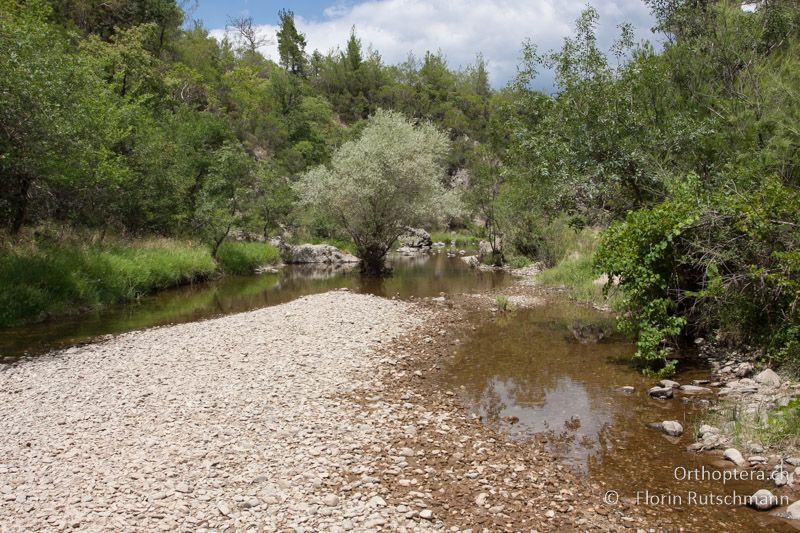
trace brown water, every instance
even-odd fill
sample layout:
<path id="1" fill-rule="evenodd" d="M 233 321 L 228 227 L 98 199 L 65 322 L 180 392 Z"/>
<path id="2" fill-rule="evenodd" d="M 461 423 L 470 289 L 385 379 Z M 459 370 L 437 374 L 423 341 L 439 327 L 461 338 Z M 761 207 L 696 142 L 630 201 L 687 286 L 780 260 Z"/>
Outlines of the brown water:
<path id="1" fill-rule="evenodd" d="M 796 531 L 787 523 L 772 516 L 738 506 L 703 504 L 701 494 L 750 495 L 759 488 L 770 488 L 770 482 L 705 480 L 687 480 L 684 471 L 727 471 L 727 465 L 706 454 L 697 454 L 685 451 L 702 411 L 695 403 L 683 403 L 678 392 L 674 400 L 660 401 L 648 398 L 646 390 L 655 383 L 626 364 L 633 351 L 631 343 L 614 335 L 612 319 L 591 309 L 566 302 L 554 302 L 541 307 L 507 313 L 492 319 L 473 317 L 482 324 L 458 348 L 452 363 L 446 370 L 450 386 L 460 390 L 465 401 L 489 424 L 498 425 L 515 438 L 530 438 L 534 433 L 561 459 L 632 504 L 638 499 L 652 514 L 669 517 L 690 531 Z M 674 419 L 684 425 L 685 435 L 679 439 L 666 437 L 646 424 Z M 675 380 L 684 383 L 708 377 L 708 372 L 686 361 Z M 611 335 L 592 343 L 591 332 L 601 330 Z M 624 385 L 635 386 L 635 392 L 629 395 L 617 390 Z M 660 501 L 646 504 L 645 490 Z M 697 493 L 696 501 L 690 501 L 690 491 Z M 507 417 L 516 417 L 519 421 L 513 424 Z"/>
<path id="2" fill-rule="evenodd" d="M 565 462 L 629 501 L 640 491 L 673 498 L 670 504 L 652 504 L 647 509 L 654 514 L 671 517 L 691 531 L 796 531 L 783 521 L 745 508 L 720 505 L 691 505 L 687 493 L 750 494 L 768 484 L 755 482 L 688 481 L 676 479 L 674 468 L 724 470 L 707 456 L 684 451 L 701 411 L 692 404 L 685 404 L 678 398 L 664 403 L 647 398 L 646 389 L 654 383 L 627 365 L 633 345 L 613 334 L 613 324 L 608 316 L 574 304 L 556 301 L 538 308 L 514 311 L 491 319 L 477 313 L 470 321 L 478 327 L 463 338 L 445 379 L 461 391 L 466 402 L 490 424 L 500 424 L 513 438 L 541 438 Z M 218 281 L 165 291 L 134 304 L 110 307 L 99 313 L 64 318 L 30 326 L 0 330 L 0 354 L 7 363 L 23 355 L 83 342 L 98 336 L 171 323 L 189 322 L 279 304 L 302 296 L 342 287 L 388 297 L 413 298 L 501 289 L 514 280 L 500 273 L 475 272 L 458 259 L 439 254 L 431 256 L 393 258 L 394 276 L 383 279 L 362 279 L 356 272 L 291 266 L 278 273 L 244 277 L 227 277 Z M 683 424 L 687 434 L 676 442 L 645 426 L 649 423 L 676 419 Z M 676 379 L 682 382 L 708 377 L 704 369 L 685 364 Z M 617 390 L 626 384 L 636 387 L 635 393 L 627 396 Z M 502 417 L 518 417 L 519 423 L 509 424 Z M 601 330 L 606 336 L 599 342 L 592 342 Z M 675 496 L 683 497 L 683 503 L 676 503 Z"/>

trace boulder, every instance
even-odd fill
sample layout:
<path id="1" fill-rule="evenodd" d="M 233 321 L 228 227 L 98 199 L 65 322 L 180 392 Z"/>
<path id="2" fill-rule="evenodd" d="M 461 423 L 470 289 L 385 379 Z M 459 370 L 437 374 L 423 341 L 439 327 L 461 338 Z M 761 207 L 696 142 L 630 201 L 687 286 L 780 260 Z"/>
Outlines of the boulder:
<path id="1" fill-rule="evenodd" d="M 770 510 L 778 505 L 778 498 L 772 494 L 768 489 L 760 489 L 753 494 L 750 499 L 750 505 L 757 510 L 764 511 Z"/>
<path id="2" fill-rule="evenodd" d="M 681 385 L 677 382 L 671 380 L 665 379 L 663 379 L 659 381 L 659 385 L 662 387 L 667 388 L 671 388 L 676 389 L 681 387 Z"/>
<path id="3" fill-rule="evenodd" d="M 431 247 L 433 243 L 430 234 L 426 231 L 424 229 L 407 227 L 405 233 L 398 238 L 402 247 L 415 248 L 419 249 Z"/>
<path id="4" fill-rule="evenodd" d="M 316 263 L 321 264 L 344 263 L 354 263 L 359 262 L 358 258 L 344 252 L 333 246 L 325 244 L 303 244 L 294 246 L 288 245 L 283 248 L 282 254 L 286 263 L 295 264 L 309 264 Z"/>
<path id="5" fill-rule="evenodd" d="M 673 397 L 673 389 L 670 387 L 660 387 L 656 386 L 648 390 L 649 396 L 653 398 L 665 400 Z"/>
<path id="6" fill-rule="evenodd" d="M 772 369 L 766 369 L 761 372 L 755 376 L 754 381 L 759 384 L 769 386 L 779 386 L 781 382 L 780 378 Z"/>

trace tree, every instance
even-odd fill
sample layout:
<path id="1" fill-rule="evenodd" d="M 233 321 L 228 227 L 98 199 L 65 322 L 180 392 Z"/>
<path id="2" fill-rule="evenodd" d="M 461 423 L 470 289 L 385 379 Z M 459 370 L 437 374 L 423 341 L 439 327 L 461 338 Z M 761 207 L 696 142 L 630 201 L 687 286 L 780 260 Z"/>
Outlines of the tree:
<path id="1" fill-rule="evenodd" d="M 42 21 L 48 16 L 48 9 L 40 4 L 36 6 L 21 6 L 15 2 L 2 1 L 0 5 L 0 102 L 0 217 L 12 233 L 17 233 L 30 216 L 32 204 L 40 204 L 43 211 L 62 196 L 55 189 L 65 188 L 71 191 L 70 198 L 83 198 L 86 190 L 112 183 L 121 170 L 110 148 L 122 135 L 117 102 L 103 82 L 92 70 L 86 57 L 69 53 L 65 39 Z M 102 207 L 98 204 L 90 204 L 96 211 Z"/>
<path id="2" fill-rule="evenodd" d="M 277 33 L 280 64 L 290 73 L 301 77 L 305 77 L 308 61 L 305 54 L 306 39 L 304 35 L 297 30 L 294 19 L 294 12 L 284 9 L 279 12 L 280 24 L 280 28 Z"/>
<path id="3" fill-rule="evenodd" d="M 211 247 L 212 254 L 215 258 L 220 245 L 224 242 L 233 227 L 237 226 L 241 227 L 246 215 L 245 208 L 249 194 L 252 190 L 254 175 L 254 164 L 238 143 L 226 142 L 214 155 L 214 159 L 200 191 L 195 218 L 196 227 Z"/>
<path id="4" fill-rule="evenodd" d="M 447 136 L 430 123 L 423 123 L 416 126 L 399 113 L 381 110 L 371 117 L 359 139 L 344 144 L 335 153 L 329 166 L 319 166 L 304 174 L 297 185 L 297 191 L 303 203 L 329 215 L 355 242 L 357 255 L 362 259 L 362 273 L 375 276 L 385 271 L 384 258 L 392 245 L 408 226 L 419 225 L 425 218 L 434 216 L 446 195 L 442 185 L 443 165 L 449 146 Z"/>
<path id="5" fill-rule="evenodd" d="M 269 44 L 273 44 L 271 40 L 261 34 L 258 27 L 254 26 L 252 17 L 238 17 L 229 20 L 225 30 L 232 31 L 237 35 L 237 39 L 241 44 L 242 55 L 246 57 L 256 57 L 258 53 L 258 49 L 263 46 Z"/>

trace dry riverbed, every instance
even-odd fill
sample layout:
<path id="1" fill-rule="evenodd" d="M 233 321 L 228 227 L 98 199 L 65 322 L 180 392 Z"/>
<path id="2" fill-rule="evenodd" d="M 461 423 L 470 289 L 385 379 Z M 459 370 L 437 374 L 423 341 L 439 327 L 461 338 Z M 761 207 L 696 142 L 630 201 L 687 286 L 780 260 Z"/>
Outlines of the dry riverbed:
<path id="1" fill-rule="evenodd" d="M 1 368 L 0 380 L 0 530 L 173 531 L 314 531 L 373 530 L 410 531 L 616 529 L 645 527 L 633 508 L 602 505 L 602 489 L 558 465 L 536 442 L 512 443 L 468 415 L 451 391 L 441 389 L 434 378 L 463 325 L 457 305 L 448 300 L 415 304 L 350 293 L 343 290 L 303 298 L 283 305 L 206 321 L 129 333 Z"/>

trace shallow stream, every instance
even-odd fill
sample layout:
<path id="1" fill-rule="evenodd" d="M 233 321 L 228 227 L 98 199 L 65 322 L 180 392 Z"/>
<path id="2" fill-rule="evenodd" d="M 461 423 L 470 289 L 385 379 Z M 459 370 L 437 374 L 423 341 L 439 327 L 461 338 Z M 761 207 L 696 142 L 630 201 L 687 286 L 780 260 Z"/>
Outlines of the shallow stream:
<path id="1" fill-rule="evenodd" d="M 654 383 L 626 364 L 633 351 L 631 343 L 614 334 L 611 317 L 576 304 L 555 300 L 539 307 L 518 310 L 492 317 L 483 312 L 470 318 L 475 329 L 456 347 L 452 365 L 444 369 L 447 383 L 461 392 L 463 399 L 486 423 L 499 425 L 514 438 L 534 438 L 544 442 L 567 465 L 583 472 L 610 494 L 634 502 L 638 491 L 640 500 L 654 516 L 673 516 L 691 531 L 795 531 L 786 521 L 734 505 L 702 503 L 704 495 L 748 495 L 769 484 L 751 481 L 687 480 L 695 472 L 723 472 L 728 466 L 707 455 L 698 455 L 685 451 L 702 411 L 693 402 L 685 403 L 679 393 L 674 400 L 658 401 L 648 398 L 646 391 Z M 288 267 L 277 273 L 246 277 L 233 277 L 162 292 L 133 304 L 109 307 L 100 313 L 78 315 L 27 326 L 0 330 L 0 353 L 4 362 L 89 340 L 97 336 L 174 323 L 188 322 L 274 305 L 307 295 L 342 287 L 388 297 L 414 298 L 501 289 L 514 281 L 508 275 L 473 271 L 460 260 L 441 253 L 430 256 L 393 258 L 394 276 L 384 279 L 363 279 L 353 270 Z M 687 432 L 679 439 L 666 437 L 646 424 L 665 420 L 680 420 Z M 686 363 L 675 380 L 684 383 L 709 376 L 706 370 Z M 636 388 L 631 395 L 618 390 L 625 385 Z"/>

